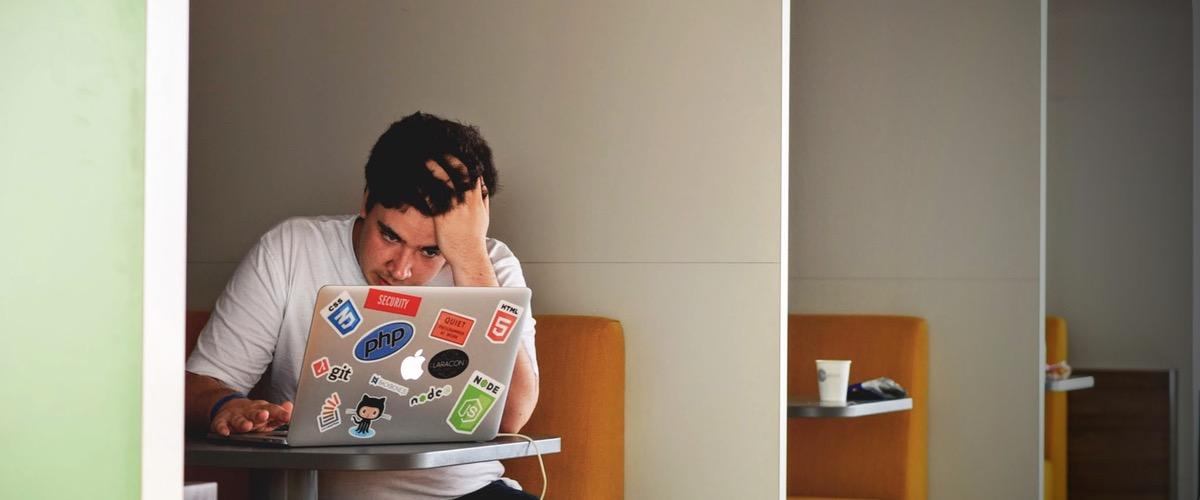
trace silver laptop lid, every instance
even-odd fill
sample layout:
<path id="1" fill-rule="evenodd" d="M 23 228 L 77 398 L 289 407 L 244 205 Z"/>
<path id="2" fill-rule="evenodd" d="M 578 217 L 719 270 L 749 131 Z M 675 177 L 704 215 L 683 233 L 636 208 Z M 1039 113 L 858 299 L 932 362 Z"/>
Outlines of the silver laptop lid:
<path id="1" fill-rule="evenodd" d="M 318 292 L 287 440 L 289 446 L 383 444 L 448 441 L 487 441 L 497 434 L 522 331 L 528 319 L 530 289 L 503 287 L 415 287 L 325 286 Z"/>

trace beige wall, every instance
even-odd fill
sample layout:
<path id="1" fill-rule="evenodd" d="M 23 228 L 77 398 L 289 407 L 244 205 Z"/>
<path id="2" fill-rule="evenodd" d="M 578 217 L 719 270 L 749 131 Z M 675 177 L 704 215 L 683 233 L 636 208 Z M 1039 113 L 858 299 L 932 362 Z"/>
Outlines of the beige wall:
<path id="1" fill-rule="evenodd" d="M 789 301 L 792 312 L 909 314 L 924 317 L 930 325 L 930 400 L 915 402 L 930 406 L 929 492 L 933 500 L 1038 498 L 1041 455 L 1039 444 L 1040 400 L 1039 373 L 1040 3 L 1035 0 L 881 2 L 826 1 L 794 1 L 792 14 L 790 254 Z"/>
<path id="2" fill-rule="evenodd" d="M 772 498 L 778 493 L 780 140 L 782 7 L 776 2 L 615 1 L 611 2 L 425 2 L 289 3 L 193 2 L 189 252 L 189 305 L 208 308 L 239 258 L 261 231 L 290 214 L 351 213 L 362 189 L 361 170 L 371 145 L 392 119 L 419 109 L 478 124 L 496 151 L 503 189 L 493 205 L 492 234 L 509 243 L 524 262 L 537 312 L 601 314 L 622 320 L 627 334 L 626 491 L 629 498 Z"/>
<path id="3" fill-rule="evenodd" d="M 1177 431 L 1178 499 L 1194 499 L 1192 448 L 1192 128 L 1192 4 L 1187 0 L 1140 2 L 1121 0 L 1049 0 L 1047 162 L 1047 239 L 1046 312 L 1067 318 L 1070 335 L 1070 363 L 1080 367 L 1172 369 L 1178 370 Z"/>

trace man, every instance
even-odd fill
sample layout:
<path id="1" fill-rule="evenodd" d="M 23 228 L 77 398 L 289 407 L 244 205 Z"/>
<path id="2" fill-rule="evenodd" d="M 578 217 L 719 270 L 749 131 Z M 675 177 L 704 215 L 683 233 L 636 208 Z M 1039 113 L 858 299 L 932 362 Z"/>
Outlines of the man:
<path id="1" fill-rule="evenodd" d="M 209 430 L 223 435 L 274 429 L 290 420 L 316 292 L 325 284 L 362 285 L 525 286 L 519 262 L 502 242 L 487 238 L 490 196 L 498 190 L 490 149 L 476 128 L 418 112 L 395 123 L 377 140 L 366 166 L 366 186 L 358 216 L 291 218 L 268 231 L 246 255 L 225 288 L 186 365 L 186 417 L 191 431 Z M 504 467 L 495 461 L 420 471 L 354 472 L 324 472 L 319 483 L 321 498 L 533 498 L 500 479 Z M 519 350 L 499 431 L 516 433 L 527 421 L 538 399 L 538 375 L 531 320 Z M 252 400 L 243 396 L 264 376 L 265 400 Z"/>

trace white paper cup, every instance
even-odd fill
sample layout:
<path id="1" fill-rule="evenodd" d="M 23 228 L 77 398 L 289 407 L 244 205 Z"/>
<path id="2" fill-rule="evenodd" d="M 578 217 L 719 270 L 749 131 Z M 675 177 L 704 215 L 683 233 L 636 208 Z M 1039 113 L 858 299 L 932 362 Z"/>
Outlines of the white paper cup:
<path id="1" fill-rule="evenodd" d="M 816 360 L 820 401 L 824 402 L 841 403 L 846 403 L 851 360 Z"/>

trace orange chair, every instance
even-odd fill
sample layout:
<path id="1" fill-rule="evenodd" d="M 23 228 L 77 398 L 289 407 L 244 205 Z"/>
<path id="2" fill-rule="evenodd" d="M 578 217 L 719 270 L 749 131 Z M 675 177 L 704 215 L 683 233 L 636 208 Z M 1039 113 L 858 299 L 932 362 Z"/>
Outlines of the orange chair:
<path id="1" fill-rule="evenodd" d="M 1067 500 L 1067 393 L 1045 391 L 1044 429 L 1044 456 L 1047 463 L 1045 478 L 1047 493 L 1044 500 Z M 1045 321 L 1046 353 L 1047 365 L 1067 360 L 1067 329 L 1065 320 L 1060 317 L 1048 316 Z"/>
<path id="2" fill-rule="evenodd" d="M 790 315 L 789 319 L 788 362 L 788 394 L 796 396 L 814 396 L 817 391 L 815 359 L 851 359 L 851 381 L 860 381 L 886 376 L 905 387 L 914 401 L 912 411 L 845 419 L 822 419 L 796 418 L 788 420 L 787 494 L 792 498 L 869 498 L 885 500 L 914 500 L 927 498 L 928 366 L 927 326 L 923 319 L 913 317 L 850 315 Z"/>
<path id="3" fill-rule="evenodd" d="M 590 499 L 622 498 L 624 487 L 624 343 L 622 325 L 616 320 L 586 316 L 538 315 L 537 320 L 537 344 L 541 380 L 538 406 L 522 433 L 561 436 L 563 452 L 544 456 L 549 481 L 548 495 L 557 498 Z M 188 467 L 185 472 L 185 479 L 218 482 L 222 500 L 238 500 L 249 498 L 247 470 Z M 540 492 L 542 481 L 536 457 L 504 461 L 508 476 L 518 480 L 526 491 Z M 186 350 L 190 353 L 209 315 L 208 311 L 188 311 Z"/>

